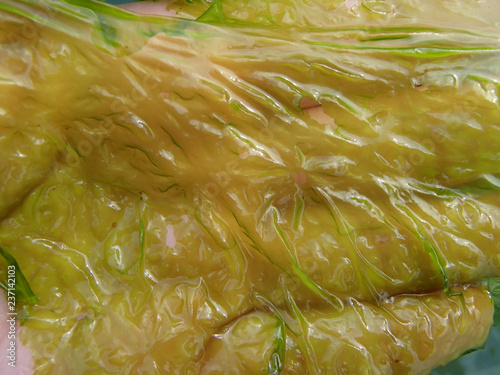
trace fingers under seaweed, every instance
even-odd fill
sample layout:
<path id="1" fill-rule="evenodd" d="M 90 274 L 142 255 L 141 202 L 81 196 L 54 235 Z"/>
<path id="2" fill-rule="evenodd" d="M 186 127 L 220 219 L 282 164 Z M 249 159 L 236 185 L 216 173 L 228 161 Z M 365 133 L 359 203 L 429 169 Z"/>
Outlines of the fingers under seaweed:
<path id="1" fill-rule="evenodd" d="M 466 287 L 455 290 L 461 294 L 450 298 L 442 292 L 422 295 L 404 295 L 388 299 L 377 306 L 352 299 L 345 306 L 344 310 L 339 312 L 318 309 L 300 313 L 295 311 L 294 320 L 291 313 L 284 318 L 269 312 L 257 311 L 244 315 L 214 334 L 208 343 L 203 360 L 202 374 L 244 373 L 251 374 L 273 373 L 273 369 L 281 369 L 283 374 L 342 374 L 347 373 L 366 374 L 370 373 L 421 374 L 458 356 L 463 352 L 480 346 L 486 338 L 492 321 L 493 307 L 488 293 L 478 287 Z"/>

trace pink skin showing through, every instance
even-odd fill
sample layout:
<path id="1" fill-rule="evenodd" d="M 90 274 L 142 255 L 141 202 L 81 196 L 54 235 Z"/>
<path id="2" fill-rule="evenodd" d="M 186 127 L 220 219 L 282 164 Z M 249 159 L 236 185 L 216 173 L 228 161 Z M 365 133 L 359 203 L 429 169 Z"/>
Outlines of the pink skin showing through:
<path id="1" fill-rule="evenodd" d="M 34 373 L 30 349 L 21 344 L 19 338 L 20 328 L 17 316 L 9 314 L 8 306 L 5 292 L 2 291 L 0 297 L 0 317 L 1 321 L 0 326 L 0 374 L 5 375 L 30 375 Z"/>

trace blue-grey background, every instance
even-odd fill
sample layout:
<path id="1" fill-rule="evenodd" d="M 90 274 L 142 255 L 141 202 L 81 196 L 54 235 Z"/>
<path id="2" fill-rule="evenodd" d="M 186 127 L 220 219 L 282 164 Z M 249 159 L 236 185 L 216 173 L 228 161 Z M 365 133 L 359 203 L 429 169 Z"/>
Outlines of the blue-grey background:
<path id="1" fill-rule="evenodd" d="M 485 348 L 461 357 L 445 366 L 434 370 L 429 374 L 434 375 L 496 375 L 500 374 L 500 326 L 492 328 Z"/>
<path id="2" fill-rule="evenodd" d="M 432 371 L 429 375 L 496 375 L 500 374 L 500 326 L 492 328 L 485 348 L 481 350 L 471 353 L 456 360 L 443 367 L 438 368 Z M 122 4 L 133 1 L 115 0 L 105 0 L 105 2 L 112 4 Z"/>

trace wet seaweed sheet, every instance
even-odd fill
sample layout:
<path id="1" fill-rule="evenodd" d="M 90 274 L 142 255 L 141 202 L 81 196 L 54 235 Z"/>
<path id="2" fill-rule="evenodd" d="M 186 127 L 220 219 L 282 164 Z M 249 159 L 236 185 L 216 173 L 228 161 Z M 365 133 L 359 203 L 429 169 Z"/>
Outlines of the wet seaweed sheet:
<path id="1" fill-rule="evenodd" d="M 499 274 L 499 70 L 498 12 L 470 1 L 402 3 L 371 1 L 253 2 L 243 11 L 237 1 L 177 2 L 170 5 L 182 18 L 141 16 L 95 1 L 8 1 L 0 3 L 2 171 L 0 243 L 9 263 L 16 262 L 33 296 L 22 339 L 33 349 L 37 373 L 105 371 L 109 373 L 215 371 L 226 366 L 246 373 L 329 372 L 376 370 L 415 374 L 448 361 L 483 342 L 493 318 L 487 279 L 495 297 L 495 279 Z M 446 315 L 454 317 L 440 335 L 435 332 Z M 409 314 L 415 314 L 413 323 L 404 323 Z M 248 352 L 262 354 L 251 362 Z M 428 330 L 416 328 L 430 320 Z M 352 333 L 342 330 L 347 321 Z"/>

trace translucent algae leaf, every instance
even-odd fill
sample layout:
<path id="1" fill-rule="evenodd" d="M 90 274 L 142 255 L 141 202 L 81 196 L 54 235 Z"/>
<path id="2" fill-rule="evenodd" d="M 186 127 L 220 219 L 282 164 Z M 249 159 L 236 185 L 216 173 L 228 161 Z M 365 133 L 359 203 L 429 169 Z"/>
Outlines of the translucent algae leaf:
<path id="1" fill-rule="evenodd" d="M 22 272 L 16 260 L 9 252 L 4 249 L 0 248 L 0 253 L 7 263 L 7 268 L 10 270 L 14 270 L 13 274 L 9 271 L 4 272 L 10 276 L 14 274 L 14 278 L 9 278 L 6 282 L 2 280 L 1 287 L 7 292 L 12 291 L 16 294 L 17 301 L 26 303 L 31 305 L 36 303 L 40 300 L 33 292 L 28 282 Z M 12 289 L 11 284 L 13 287 Z"/>
<path id="2" fill-rule="evenodd" d="M 162 10 L 173 16 L 141 15 L 94 0 L 2 0 L 0 7 L 0 241 L 5 266 L 16 266 L 16 294 L 31 306 L 18 339 L 31 350 L 35 374 L 391 374 L 422 374 L 483 345 L 493 322 L 500 266 L 500 109 L 499 104 L 500 60 L 499 3 L 470 0 L 424 1 L 262 0 L 170 1 Z M 0 268 L 0 280 L 8 280 L 9 268 Z"/>

